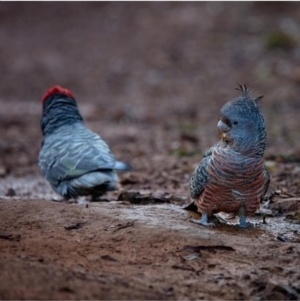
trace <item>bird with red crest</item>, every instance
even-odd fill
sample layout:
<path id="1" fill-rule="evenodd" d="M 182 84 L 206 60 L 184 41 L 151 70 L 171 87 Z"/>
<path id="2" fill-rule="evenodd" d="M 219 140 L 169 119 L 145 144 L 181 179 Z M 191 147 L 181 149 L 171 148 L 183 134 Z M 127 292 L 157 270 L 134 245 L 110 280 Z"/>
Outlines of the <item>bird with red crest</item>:
<path id="1" fill-rule="evenodd" d="M 101 137 L 87 128 L 79 111 L 73 94 L 67 89 L 58 86 L 54 86 L 47 91 L 43 97 L 43 113 L 41 121 L 41 127 L 43 135 L 43 140 L 38 162 L 42 173 L 49 182 L 55 191 L 66 199 L 75 198 L 85 195 L 91 195 L 94 200 L 108 191 L 115 190 L 118 178 L 115 170 L 129 170 L 132 168 L 126 163 L 116 160 L 109 147 Z"/>

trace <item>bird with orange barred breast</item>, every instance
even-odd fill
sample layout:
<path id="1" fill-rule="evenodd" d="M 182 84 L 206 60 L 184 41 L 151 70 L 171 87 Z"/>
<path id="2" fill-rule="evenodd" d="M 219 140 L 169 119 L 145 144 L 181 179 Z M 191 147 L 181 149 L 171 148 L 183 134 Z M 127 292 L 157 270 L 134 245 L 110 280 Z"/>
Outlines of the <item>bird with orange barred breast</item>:
<path id="1" fill-rule="evenodd" d="M 193 219 L 190 221 L 203 225 L 214 225 L 208 221 L 210 217 L 219 212 L 231 213 L 239 216 L 239 227 L 246 228 L 252 224 L 246 221 L 246 217 L 253 214 L 258 208 L 269 187 L 270 177 L 263 158 L 267 139 L 267 135 L 264 118 L 262 112 L 259 107 L 259 102 L 262 97 L 252 98 L 249 90 L 243 83 L 236 89 L 241 91 L 241 96 L 226 103 L 221 110 L 219 117 L 218 125 L 217 125 L 221 139 L 216 145 L 206 152 L 202 160 L 196 168 L 190 180 L 190 194 L 196 205 L 198 210 L 202 215 L 201 219 Z"/>

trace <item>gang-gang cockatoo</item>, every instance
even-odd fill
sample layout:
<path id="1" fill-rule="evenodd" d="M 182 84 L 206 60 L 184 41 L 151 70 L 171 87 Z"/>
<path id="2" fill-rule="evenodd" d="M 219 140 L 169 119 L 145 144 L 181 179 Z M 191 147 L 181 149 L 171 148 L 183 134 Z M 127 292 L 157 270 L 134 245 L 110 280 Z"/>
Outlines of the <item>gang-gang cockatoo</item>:
<path id="1" fill-rule="evenodd" d="M 130 166 L 123 162 L 117 161 L 105 141 L 97 134 L 87 128 L 79 111 L 76 102 L 72 93 L 68 90 L 59 86 L 54 86 L 47 91 L 43 98 L 43 113 L 41 121 L 41 127 L 43 135 L 43 140 L 38 162 L 43 175 L 48 180 L 55 191 L 66 199 L 75 198 L 86 195 L 91 195 L 93 200 L 108 191 L 115 190 L 118 177 L 115 170 L 129 170 Z"/>
<path id="2" fill-rule="evenodd" d="M 190 182 L 190 194 L 202 216 L 200 220 L 194 219 L 190 221 L 204 225 L 210 225 L 208 218 L 216 213 L 221 212 L 231 213 L 239 216 L 239 225 L 244 228 L 250 225 L 246 220 L 246 216 L 251 215 L 257 210 L 268 189 L 270 181 L 270 177 L 264 162 L 263 156 L 266 145 L 267 135 L 264 118 L 262 112 L 259 107 L 258 102 L 263 97 L 252 98 L 248 89 L 244 84 L 240 84 L 238 89 L 243 95 L 226 103 L 221 110 L 218 123 L 218 128 L 221 139 L 216 145 L 206 152 L 202 160 L 198 165 L 192 175 Z"/>

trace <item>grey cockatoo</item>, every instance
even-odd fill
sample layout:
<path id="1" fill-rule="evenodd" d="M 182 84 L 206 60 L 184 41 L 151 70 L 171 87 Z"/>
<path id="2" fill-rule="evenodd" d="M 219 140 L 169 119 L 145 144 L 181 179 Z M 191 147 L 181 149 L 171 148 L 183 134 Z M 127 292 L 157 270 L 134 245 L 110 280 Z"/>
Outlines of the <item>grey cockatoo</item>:
<path id="1" fill-rule="evenodd" d="M 41 129 L 44 136 L 38 162 L 42 173 L 49 182 L 55 191 L 66 199 L 73 198 L 85 195 L 91 195 L 93 199 L 105 193 L 106 191 L 115 190 L 118 179 L 115 170 L 129 170 L 130 166 L 123 162 L 117 161 L 105 141 L 97 134 L 88 129 L 85 125 L 78 109 L 74 97 L 70 91 L 59 86 L 54 86 L 46 92 L 43 98 L 43 115 L 41 121 Z"/>
<path id="2" fill-rule="evenodd" d="M 246 222 L 246 216 L 252 214 L 256 211 L 268 189 L 270 178 L 264 163 L 263 156 L 266 145 L 267 134 L 263 115 L 258 105 L 258 100 L 263 97 L 251 98 L 249 91 L 245 85 L 240 84 L 238 89 L 242 92 L 241 96 L 225 104 L 221 110 L 219 117 L 218 126 L 221 140 L 206 153 L 202 160 L 196 168 L 190 180 L 190 194 L 202 216 L 200 220 L 193 219 L 192 222 L 198 223 L 204 225 L 208 225 L 208 218 L 214 214 L 222 211 L 239 215 L 241 227 L 246 227 L 250 224 Z"/>

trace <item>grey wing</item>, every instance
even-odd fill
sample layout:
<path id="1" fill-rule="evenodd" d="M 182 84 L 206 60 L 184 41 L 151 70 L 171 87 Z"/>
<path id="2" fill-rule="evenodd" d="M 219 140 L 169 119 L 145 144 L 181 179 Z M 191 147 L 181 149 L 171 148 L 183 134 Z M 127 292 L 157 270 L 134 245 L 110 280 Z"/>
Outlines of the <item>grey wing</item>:
<path id="1" fill-rule="evenodd" d="M 219 142 L 216 144 L 207 151 L 205 153 L 203 157 L 203 158 L 211 156 L 214 149 L 219 147 L 220 146 L 220 142 Z"/>
<path id="2" fill-rule="evenodd" d="M 43 146 L 39 158 L 39 165 L 45 177 L 49 180 L 51 184 L 55 185 L 60 181 L 75 178 L 92 171 L 99 170 L 109 170 L 114 169 L 115 163 L 115 158 L 107 145 L 98 135 L 87 129 L 75 131 L 77 132 L 68 137 L 62 133 L 59 135 L 53 135 L 44 140 Z"/>
<path id="3" fill-rule="evenodd" d="M 193 199 L 195 199 L 200 195 L 206 184 L 209 178 L 209 175 L 207 170 L 207 166 L 209 165 L 211 158 L 212 153 L 214 149 L 214 148 L 218 146 L 218 144 L 211 148 L 205 153 L 203 158 L 198 165 L 192 175 L 190 182 L 190 194 Z"/>

